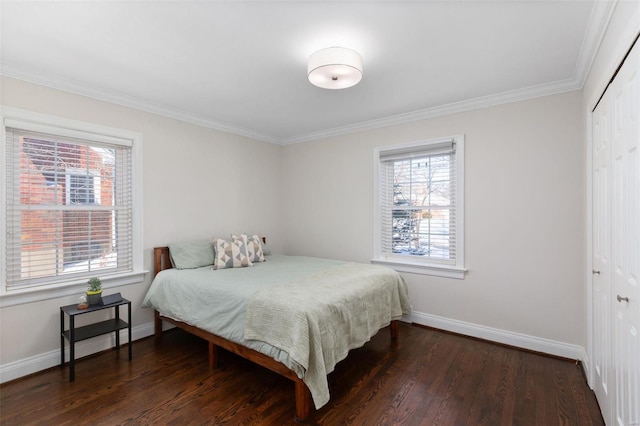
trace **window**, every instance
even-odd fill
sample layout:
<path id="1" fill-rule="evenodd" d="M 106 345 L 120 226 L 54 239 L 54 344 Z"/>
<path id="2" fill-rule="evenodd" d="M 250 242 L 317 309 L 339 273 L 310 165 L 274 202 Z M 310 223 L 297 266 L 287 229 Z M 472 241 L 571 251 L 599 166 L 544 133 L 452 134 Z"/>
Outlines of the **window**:
<path id="1" fill-rule="evenodd" d="M 387 264 L 399 270 L 457 278 L 464 278 L 463 245 L 463 176 L 464 136 L 456 136 L 451 138 L 380 148 L 375 151 L 375 169 L 377 174 L 375 234 L 376 247 L 373 262 Z"/>
<path id="2" fill-rule="evenodd" d="M 100 205 L 100 196 L 101 192 L 100 179 L 100 172 L 93 170 L 66 169 L 65 181 L 69 184 L 66 185 L 66 201 L 67 205 L 88 205 L 95 204 Z"/>
<path id="3" fill-rule="evenodd" d="M 5 285 L 0 292 L 2 296 L 77 284 L 84 284 L 88 277 L 99 276 L 106 283 L 122 284 L 142 273 L 140 226 L 140 189 L 133 185 L 139 172 L 141 135 L 133 133 L 11 109 L 9 114 L 4 114 L 3 164 L 4 216 L 6 225 L 3 247 Z"/>

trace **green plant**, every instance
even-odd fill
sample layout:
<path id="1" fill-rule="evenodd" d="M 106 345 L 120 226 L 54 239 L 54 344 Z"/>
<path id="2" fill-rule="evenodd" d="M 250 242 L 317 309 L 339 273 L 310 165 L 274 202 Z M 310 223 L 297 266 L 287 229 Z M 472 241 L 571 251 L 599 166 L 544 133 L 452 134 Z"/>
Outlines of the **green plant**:
<path id="1" fill-rule="evenodd" d="M 101 291 L 102 289 L 102 283 L 100 279 L 96 277 L 93 277 L 89 279 L 87 283 L 88 287 L 88 292 L 97 293 Z"/>

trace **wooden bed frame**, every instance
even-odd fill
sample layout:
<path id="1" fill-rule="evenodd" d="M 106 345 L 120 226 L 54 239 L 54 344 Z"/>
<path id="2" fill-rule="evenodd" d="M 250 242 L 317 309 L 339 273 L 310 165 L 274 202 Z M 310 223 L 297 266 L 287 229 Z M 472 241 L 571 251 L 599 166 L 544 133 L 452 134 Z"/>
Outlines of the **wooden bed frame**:
<path id="1" fill-rule="evenodd" d="M 220 347 L 281 375 L 293 381 L 295 385 L 295 420 L 301 422 L 307 420 L 311 412 L 312 402 L 311 395 L 305 383 L 294 372 L 281 363 L 266 355 L 193 326 L 164 316 L 155 310 L 155 336 L 160 342 L 162 338 L 162 320 L 170 323 L 207 341 L 209 354 L 209 368 L 217 368 L 217 348 Z M 172 268 L 168 247 L 155 247 L 154 252 L 154 276 L 162 270 Z M 392 341 L 397 340 L 398 336 L 398 320 L 393 320 L 389 327 Z"/>

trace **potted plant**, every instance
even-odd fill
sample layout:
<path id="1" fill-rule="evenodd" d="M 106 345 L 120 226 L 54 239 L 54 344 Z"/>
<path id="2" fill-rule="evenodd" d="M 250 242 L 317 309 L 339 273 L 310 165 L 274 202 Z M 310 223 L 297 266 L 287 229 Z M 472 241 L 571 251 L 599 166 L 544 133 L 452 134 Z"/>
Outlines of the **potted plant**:
<path id="1" fill-rule="evenodd" d="M 97 305 L 101 303 L 102 299 L 102 284 L 100 279 L 96 277 L 91 277 L 87 283 L 88 287 L 86 292 L 87 298 L 87 303 L 90 305 Z"/>

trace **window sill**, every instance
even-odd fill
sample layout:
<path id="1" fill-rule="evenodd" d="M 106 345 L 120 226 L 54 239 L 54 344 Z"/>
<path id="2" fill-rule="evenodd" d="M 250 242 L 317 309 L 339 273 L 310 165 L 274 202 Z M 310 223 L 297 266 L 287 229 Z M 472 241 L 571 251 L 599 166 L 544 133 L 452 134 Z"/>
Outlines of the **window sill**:
<path id="1" fill-rule="evenodd" d="M 52 299 L 70 296 L 81 296 L 87 289 L 86 279 L 82 279 L 61 284 L 20 289 L 9 291 L 4 291 L 0 296 L 0 308 Z M 148 271 L 143 270 L 124 274 L 101 277 L 103 290 L 107 290 L 113 288 L 126 285 L 141 283 Z"/>
<path id="2" fill-rule="evenodd" d="M 460 268 L 453 266 L 428 264 L 416 262 L 410 262 L 398 260 L 378 259 L 372 259 L 371 263 L 377 264 L 389 267 L 399 272 L 402 272 L 441 277 L 459 279 L 464 279 L 467 270 L 463 268 Z"/>

